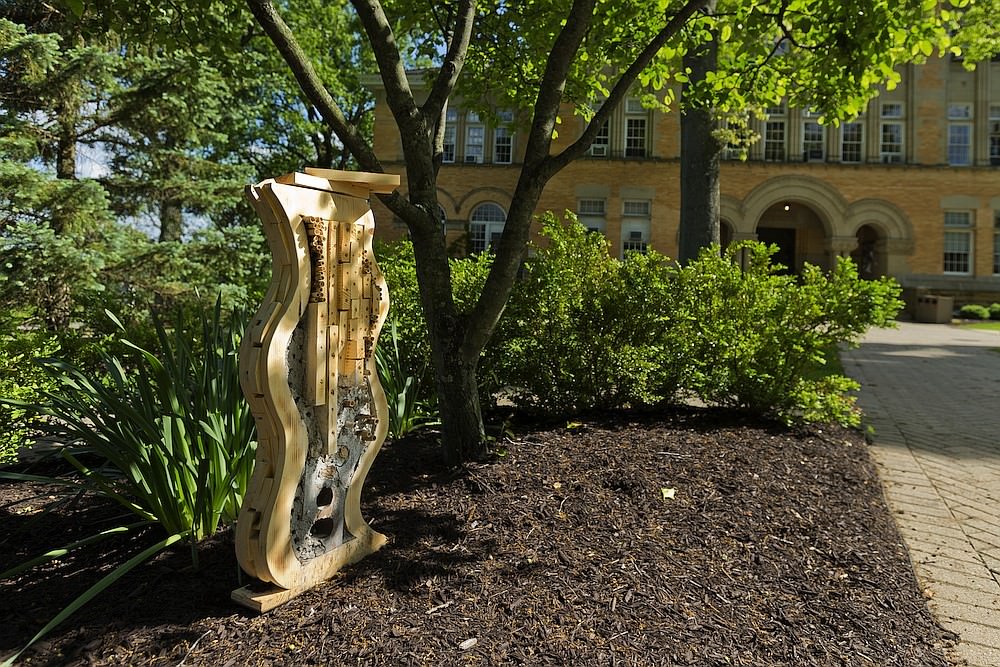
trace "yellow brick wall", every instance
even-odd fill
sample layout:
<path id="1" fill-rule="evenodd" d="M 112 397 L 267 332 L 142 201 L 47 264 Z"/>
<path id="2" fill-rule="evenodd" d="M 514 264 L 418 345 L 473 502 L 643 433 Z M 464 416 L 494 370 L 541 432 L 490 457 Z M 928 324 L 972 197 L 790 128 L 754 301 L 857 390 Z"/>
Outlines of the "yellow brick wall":
<path id="1" fill-rule="evenodd" d="M 962 209 L 974 211 L 973 277 L 993 279 L 994 210 L 1000 209 L 1000 168 L 988 166 L 986 118 L 990 105 L 1000 105 L 1000 63 L 982 64 L 979 75 L 967 72 L 947 57 L 904 69 L 902 85 L 871 102 L 865 124 L 870 164 L 723 162 L 721 177 L 722 195 L 736 215 L 751 214 L 761 206 L 788 201 L 811 208 L 832 238 L 809 241 L 806 229 L 803 237 L 814 253 L 816 244 L 826 242 L 831 253 L 843 253 L 862 222 L 879 225 L 879 216 L 857 217 L 854 212 L 874 206 L 891 213 L 889 245 L 894 256 L 887 266 L 896 277 L 943 275 L 943 219 L 947 201 L 961 201 Z M 643 159 L 582 158 L 571 164 L 548 183 L 537 210 L 575 210 L 582 191 L 602 188 L 606 193 L 608 239 L 614 249 L 620 249 L 623 193 L 644 189 L 651 193 L 651 245 L 667 255 L 676 256 L 680 201 L 679 178 L 679 126 L 677 114 L 651 113 L 651 158 Z M 492 200 L 507 211 L 519 173 L 519 165 L 444 165 L 439 176 L 440 202 L 450 223 L 449 239 L 459 239 L 476 204 Z M 976 103 L 975 167 L 947 167 L 947 102 L 967 101 Z M 882 101 L 904 102 L 907 164 L 878 165 L 879 111 Z M 382 98 L 376 106 L 375 146 L 388 172 L 403 173 L 398 137 Z M 553 149 L 559 151 L 577 137 L 584 124 L 566 108 Z M 379 203 L 374 204 L 382 238 L 396 237 L 406 232 Z M 752 234 L 758 220 L 743 220 L 738 225 Z M 836 135 L 831 135 L 827 147 L 838 147 Z M 800 147 L 788 144 L 788 154 L 796 154 Z M 523 144 L 515 139 L 515 154 L 523 150 Z M 1000 277 L 994 287 L 1000 292 Z"/>

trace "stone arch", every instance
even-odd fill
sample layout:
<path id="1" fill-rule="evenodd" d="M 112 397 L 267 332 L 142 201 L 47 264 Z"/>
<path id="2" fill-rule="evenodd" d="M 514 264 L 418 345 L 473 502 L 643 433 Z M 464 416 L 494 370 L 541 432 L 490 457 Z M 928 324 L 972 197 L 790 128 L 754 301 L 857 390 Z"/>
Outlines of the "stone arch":
<path id="1" fill-rule="evenodd" d="M 850 205 L 847 213 L 845 235 L 856 235 L 861 227 L 868 225 L 876 229 L 887 240 L 912 242 L 914 237 L 912 227 L 904 212 L 892 203 L 879 199 L 869 198 L 856 201 Z"/>
<path id="2" fill-rule="evenodd" d="M 449 190 L 438 187 L 438 198 L 439 202 L 445 210 L 446 217 L 450 219 L 458 216 L 459 203 L 454 196 Z"/>
<path id="3" fill-rule="evenodd" d="M 468 213 L 462 216 L 462 211 L 467 208 L 470 211 L 480 204 L 486 202 L 491 201 L 497 204 L 506 211 L 508 211 L 513 198 L 511 194 L 501 188 L 488 186 L 471 189 L 455 204 L 455 212 L 462 217 L 467 217 Z"/>
<path id="4" fill-rule="evenodd" d="M 851 253 L 861 270 L 863 277 L 874 277 L 878 275 L 904 275 L 909 272 L 907 257 L 914 253 L 914 235 L 912 225 L 903 211 L 893 204 L 884 200 L 869 198 L 856 201 L 850 205 L 846 222 L 850 235 L 856 237 L 858 251 Z M 868 250 L 873 268 L 872 275 L 867 275 L 864 269 L 866 264 L 862 256 L 864 241 L 862 237 L 867 230 L 872 230 L 876 235 L 873 252 Z"/>
<path id="5" fill-rule="evenodd" d="M 759 185 L 746 197 L 741 208 L 740 225 L 736 232 L 749 235 L 753 234 L 761 218 L 770 207 L 782 202 L 792 202 L 802 204 L 814 210 L 820 219 L 827 237 L 840 236 L 848 206 L 846 201 L 836 189 L 824 181 L 812 177 L 799 175 L 784 175 L 770 179 Z"/>
<path id="6" fill-rule="evenodd" d="M 732 228 L 734 232 L 742 228 L 742 220 L 743 216 L 741 203 L 739 199 L 729 195 L 720 194 L 720 218 L 728 222 Z"/>

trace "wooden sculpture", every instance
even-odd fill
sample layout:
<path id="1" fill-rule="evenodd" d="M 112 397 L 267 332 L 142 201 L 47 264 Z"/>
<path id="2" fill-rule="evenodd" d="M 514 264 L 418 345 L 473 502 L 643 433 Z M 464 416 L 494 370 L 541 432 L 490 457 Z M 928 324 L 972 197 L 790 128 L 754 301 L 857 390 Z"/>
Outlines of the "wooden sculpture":
<path id="1" fill-rule="evenodd" d="M 259 611 L 267 611 L 332 576 L 336 571 L 378 549 L 386 540 L 361 518 L 360 497 L 365 478 L 387 432 L 385 397 L 376 373 L 374 348 L 388 310 L 387 288 L 371 252 L 374 221 L 368 201 L 372 193 L 391 192 L 399 183 L 399 176 L 306 168 L 306 174 L 294 173 L 247 187 L 247 195 L 261 219 L 273 261 L 270 289 L 243 337 L 239 360 L 241 387 L 251 407 L 258 429 L 257 463 L 238 519 L 235 539 L 238 559 L 243 571 L 263 582 L 233 591 L 234 600 Z"/>

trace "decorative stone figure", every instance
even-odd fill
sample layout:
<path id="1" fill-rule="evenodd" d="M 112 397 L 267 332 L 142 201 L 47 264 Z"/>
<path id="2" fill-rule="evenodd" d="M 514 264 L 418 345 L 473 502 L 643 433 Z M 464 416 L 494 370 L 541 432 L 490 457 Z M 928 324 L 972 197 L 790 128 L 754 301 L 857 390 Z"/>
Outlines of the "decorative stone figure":
<path id="1" fill-rule="evenodd" d="M 257 424 L 258 440 L 255 469 L 238 519 L 235 538 L 238 560 L 243 570 L 263 583 L 233 591 L 233 600 L 265 612 L 332 576 L 337 570 L 379 549 L 386 540 L 361 517 L 360 497 L 365 478 L 387 432 L 387 406 L 376 372 L 374 349 L 388 310 L 388 289 L 371 252 L 374 221 L 368 201 L 372 193 L 391 192 L 399 183 L 399 176 L 306 168 L 306 173 L 293 173 L 248 187 L 247 195 L 261 219 L 272 257 L 271 286 L 244 336 L 239 356 L 240 382 Z"/>

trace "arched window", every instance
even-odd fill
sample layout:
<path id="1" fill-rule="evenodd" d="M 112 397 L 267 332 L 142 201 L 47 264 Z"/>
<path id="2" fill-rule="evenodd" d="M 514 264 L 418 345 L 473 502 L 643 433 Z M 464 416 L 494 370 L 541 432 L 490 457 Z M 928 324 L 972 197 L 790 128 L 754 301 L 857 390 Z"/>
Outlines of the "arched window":
<path id="1" fill-rule="evenodd" d="M 498 240 L 503 231 L 506 215 L 505 211 L 497 204 L 488 202 L 479 205 L 473 210 L 470 218 L 469 245 L 470 252 L 477 253 L 483 252 Z"/>

